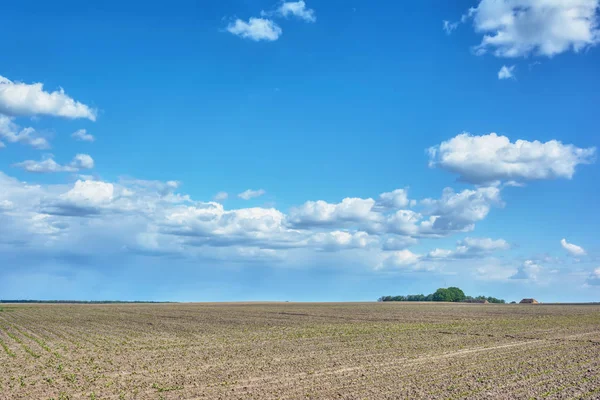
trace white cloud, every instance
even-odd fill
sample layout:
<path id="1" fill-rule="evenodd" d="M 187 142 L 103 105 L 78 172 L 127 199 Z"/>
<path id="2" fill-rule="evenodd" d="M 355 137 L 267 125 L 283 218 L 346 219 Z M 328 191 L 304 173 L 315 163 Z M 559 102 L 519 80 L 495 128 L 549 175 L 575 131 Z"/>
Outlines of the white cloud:
<path id="1" fill-rule="evenodd" d="M 94 161 L 91 156 L 90 156 L 86 154 L 77 154 L 74 158 L 71 164 L 74 167 L 78 169 L 90 169 L 94 168 Z"/>
<path id="2" fill-rule="evenodd" d="M 83 203 L 96 206 L 108 203 L 113 200 L 115 191 L 113 184 L 99 181 L 84 181 L 78 180 L 75 184 L 73 188 L 60 197 L 63 199 L 75 203 Z"/>
<path id="3" fill-rule="evenodd" d="M 217 202 L 221 202 L 227 199 L 229 195 L 228 194 L 227 192 L 218 192 L 213 198 L 213 200 Z"/>
<path id="4" fill-rule="evenodd" d="M 564 237 L 561 241 L 561 243 L 562 247 L 569 252 L 570 255 L 575 256 L 581 256 L 586 255 L 586 251 L 581 247 L 571 243 L 568 243 Z"/>
<path id="5" fill-rule="evenodd" d="M 455 253 L 451 250 L 441 249 L 437 248 L 432 251 L 428 254 L 430 258 L 437 259 L 442 259 L 449 258 Z"/>
<path id="6" fill-rule="evenodd" d="M 458 174 L 462 180 L 476 184 L 487 183 L 499 180 L 534 180 L 560 178 L 571 179 L 575 172 L 576 166 L 593 162 L 597 148 L 579 148 L 573 145 L 554 140 L 546 142 L 519 140 L 513 143 L 505 136 L 500 136 L 495 133 L 481 136 L 474 136 L 467 133 L 462 133 L 451 139 L 429 149 L 430 167 L 439 167 Z"/>
<path id="7" fill-rule="evenodd" d="M 18 240 L 38 251 L 88 252 L 92 255 L 123 252 L 149 256 L 173 256 L 239 262 L 256 261 L 283 262 L 293 265 L 309 265 L 325 261 L 330 265 L 359 265 L 370 268 L 399 267 L 410 270 L 430 269 L 433 264 L 425 264 L 431 258 L 406 250 L 420 238 L 433 235 L 445 236 L 455 232 L 456 222 L 440 226 L 425 226 L 432 220 L 457 220 L 462 227 L 468 219 L 471 225 L 485 217 L 491 204 L 499 199 L 499 188 L 487 188 L 458 192 L 446 189 L 440 199 L 423 201 L 414 206 L 424 208 L 423 213 L 394 207 L 412 203 L 401 191 L 392 191 L 375 199 L 347 198 L 335 204 L 322 201 L 308 202 L 286 213 L 274 208 L 259 207 L 227 209 L 220 203 L 196 201 L 177 192 L 180 186 L 178 181 L 148 181 L 125 178 L 113 183 L 91 178 L 83 178 L 72 184 L 54 185 L 28 185 L 0 173 L 0 227 L 0 251 L 4 242 Z M 81 155 L 65 166 L 49 160 L 36 170 L 65 171 L 92 165 L 93 160 Z M 471 247 L 469 251 L 489 251 L 503 245 L 491 240 L 466 238 L 461 244 Z"/>
<path id="8" fill-rule="evenodd" d="M 453 259 L 476 258 L 485 257 L 496 251 L 503 250 L 508 250 L 511 246 L 503 239 L 494 240 L 489 238 L 472 238 L 468 237 L 463 240 L 458 242 L 455 250 L 435 249 L 428 254 L 428 257 L 432 259 Z"/>
<path id="9" fill-rule="evenodd" d="M 340 203 L 334 204 L 323 201 L 308 201 L 301 206 L 293 208 L 290 212 L 290 219 L 295 225 L 301 226 L 338 225 L 347 221 L 358 222 L 365 221 L 376 215 L 371 212 L 375 203 L 374 199 L 348 198 L 344 198 Z"/>
<path id="10" fill-rule="evenodd" d="M 93 142 L 95 141 L 95 137 L 91 134 L 87 133 L 86 129 L 79 129 L 71 135 L 71 137 L 78 141 Z"/>
<path id="11" fill-rule="evenodd" d="M 267 41 L 275 41 L 281 36 L 282 30 L 275 22 L 269 19 L 259 18 L 255 18 L 253 17 L 247 22 L 237 18 L 235 22 L 228 24 L 227 31 L 237 36 L 238 36 L 256 41 L 266 40 Z"/>
<path id="12" fill-rule="evenodd" d="M 394 267 L 398 267 L 402 268 L 411 267 L 416 267 L 420 260 L 421 260 L 422 256 L 414 253 L 409 250 L 401 250 L 387 253 L 386 254 L 382 262 L 377 268 Z"/>
<path id="13" fill-rule="evenodd" d="M 489 51 L 499 57 L 525 57 L 531 54 L 550 57 L 570 50 L 577 52 L 597 44 L 600 39 L 600 33 L 598 21 L 599 0 L 481 0 L 477 6 L 469 11 L 469 17 L 472 17 L 475 31 L 484 35 L 482 41 L 475 49 L 477 54 L 483 54 Z"/>
<path id="14" fill-rule="evenodd" d="M 36 149 L 46 149 L 50 148 L 48 141 L 44 138 L 38 136 L 36 130 L 30 127 L 26 128 L 21 128 L 13 122 L 13 118 L 0 114 L 0 138 L 10 143 L 19 143 L 31 146 Z M 4 147 L 4 145 L 0 145 L 0 147 Z"/>
<path id="15" fill-rule="evenodd" d="M 431 215 L 430 219 L 420 224 L 420 232 L 427 234 L 446 234 L 450 232 L 470 231 L 474 228 L 474 223 L 483 220 L 488 214 L 492 205 L 502 205 L 500 194 L 500 190 L 496 187 L 480 187 L 474 190 L 466 189 L 461 192 L 456 193 L 452 188 L 445 188 L 440 199 L 426 199 L 421 202 L 424 206 L 428 208 L 428 214 Z"/>
<path id="16" fill-rule="evenodd" d="M 94 161 L 88 154 L 77 154 L 69 165 L 63 165 L 56 163 L 52 157 L 49 157 L 41 161 L 27 160 L 13 165 L 23 169 L 26 171 L 36 173 L 46 173 L 69 172 L 77 172 L 82 169 L 92 169 L 94 166 Z"/>
<path id="17" fill-rule="evenodd" d="M 443 29 L 447 35 L 450 35 L 453 31 L 457 29 L 459 25 L 459 22 L 451 22 L 447 20 L 444 20 L 443 23 Z"/>
<path id="18" fill-rule="evenodd" d="M 596 286 L 600 286 L 600 268 L 596 268 L 590 275 L 587 280 L 586 283 L 589 285 Z"/>
<path id="19" fill-rule="evenodd" d="M 43 90 L 43 84 L 39 83 L 27 84 L 19 82 L 13 82 L 5 77 L 0 76 L 0 114 L 4 114 L 10 116 L 23 116 L 46 115 L 70 118 L 85 118 L 95 121 L 97 112 L 84 104 L 73 99 L 66 94 L 62 88 L 53 92 L 47 92 Z"/>
<path id="20" fill-rule="evenodd" d="M 395 191 L 380 194 L 379 199 L 376 205 L 388 208 L 397 208 L 395 209 L 406 207 L 410 205 L 414 205 L 414 203 L 409 200 L 408 195 L 408 191 L 405 189 L 396 189 Z"/>
<path id="21" fill-rule="evenodd" d="M 378 200 L 357 198 L 345 198 L 339 203 L 329 203 L 322 200 L 308 201 L 302 205 L 291 209 L 288 219 L 292 226 L 299 228 L 330 227 L 361 230 L 376 235 L 392 234 L 406 237 L 437 236 L 445 236 L 452 233 L 473 230 L 475 222 L 485 219 L 492 205 L 501 205 L 500 189 L 496 187 L 482 187 L 475 190 L 465 190 L 456 194 L 450 187 L 444 190 L 440 199 L 425 199 L 418 203 L 405 197 L 405 191 L 399 190 L 382 194 Z M 424 209 L 420 212 L 407 209 L 397 208 L 407 204 L 411 206 L 419 203 Z"/>
<path id="22" fill-rule="evenodd" d="M 526 280 L 534 282 L 538 281 L 543 270 L 542 267 L 531 260 L 527 260 L 518 268 L 517 273 L 511 276 L 510 279 L 522 280 Z"/>
<path id="23" fill-rule="evenodd" d="M 342 231 L 334 231 L 330 232 L 320 232 L 313 235 L 309 240 L 309 244 L 313 245 L 323 250 L 330 251 L 334 251 L 342 249 L 365 248 L 373 242 L 374 238 L 370 238 L 366 232 L 359 232 L 353 233 Z"/>
<path id="24" fill-rule="evenodd" d="M 254 190 L 249 189 L 245 191 L 239 194 L 238 193 L 238 197 L 244 200 L 248 200 L 262 196 L 267 192 L 264 189 Z"/>
<path id="25" fill-rule="evenodd" d="M 459 249 L 461 245 L 462 246 L 466 247 L 472 251 L 479 252 L 489 252 L 499 250 L 506 250 L 510 248 L 508 242 L 503 239 L 496 239 L 496 240 L 488 238 L 472 238 L 468 237 L 459 242 Z"/>
<path id="26" fill-rule="evenodd" d="M 499 71 L 498 74 L 498 79 L 501 80 L 509 79 L 513 79 L 515 78 L 514 73 L 514 71 L 516 67 L 515 65 L 509 66 L 503 65 Z"/>
<path id="27" fill-rule="evenodd" d="M 277 9 L 277 13 L 284 17 L 294 16 L 303 20 L 307 22 L 315 22 L 316 18 L 315 11 L 306 7 L 306 3 L 301 0 L 294 2 L 283 2 L 279 8 Z"/>

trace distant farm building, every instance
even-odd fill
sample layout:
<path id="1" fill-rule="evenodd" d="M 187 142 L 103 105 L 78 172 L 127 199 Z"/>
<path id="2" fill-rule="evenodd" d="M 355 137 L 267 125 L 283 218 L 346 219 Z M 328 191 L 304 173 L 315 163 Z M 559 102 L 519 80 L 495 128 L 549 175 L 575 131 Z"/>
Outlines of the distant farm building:
<path id="1" fill-rule="evenodd" d="M 520 304 L 536 304 L 540 303 L 535 299 L 531 298 L 527 298 L 520 301 Z"/>
<path id="2" fill-rule="evenodd" d="M 485 304 L 489 304 L 488 300 L 484 299 L 467 299 L 462 302 L 467 303 L 472 303 Z"/>

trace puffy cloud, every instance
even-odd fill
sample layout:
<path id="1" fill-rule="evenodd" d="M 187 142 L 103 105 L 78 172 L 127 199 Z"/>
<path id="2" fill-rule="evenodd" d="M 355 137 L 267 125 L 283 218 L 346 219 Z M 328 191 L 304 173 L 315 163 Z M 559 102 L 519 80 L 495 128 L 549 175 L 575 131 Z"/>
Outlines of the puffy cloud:
<path id="1" fill-rule="evenodd" d="M 523 280 L 533 281 L 534 282 L 538 280 L 543 269 L 542 267 L 531 260 L 527 260 L 519 267 L 517 273 L 511 276 L 510 279 Z"/>
<path id="2" fill-rule="evenodd" d="M 502 66 L 498 73 L 498 79 L 501 80 L 509 79 L 513 79 L 515 78 L 514 73 L 514 71 L 516 67 L 515 65 L 509 66 L 503 65 L 505 66 Z"/>
<path id="3" fill-rule="evenodd" d="M 437 259 L 442 259 L 451 257 L 454 253 L 452 250 L 441 249 L 437 248 L 432 251 L 428 254 L 430 258 Z"/>
<path id="4" fill-rule="evenodd" d="M 510 245 L 503 239 L 498 239 L 496 240 L 488 238 L 472 238 L 468 237 L 459 242 L 459 246 L 465 247 L 475 252 L 489 252 L 499 250 L 506 250 L 510 248 Z"/>
<path id="5" fill-rule="evenodd" d="M 0 76 L 0 114 L 4 114 L 10 116 L 23 116 L 46 115 L 70 118 L 85 118 L 95 121 L 97 112 L 84 104 L 73 99 L 66 94 L 62 88 L 53 92 L 47 92 L 43 90 L 43 84 L 39 83 L 27 84 L 19 82 L 14 82 L 4 77 Z"/>
<path id="6" fill-rule="evenodd" d="M 586 251 L 581 247 L 577 245 L 570 243 L 568 243 L 564 237 L 561 241 L 561 245 L 570 255 L 575 256 L 582 256 L 586 255 Z"/>
<path id="7" fill-rule="evenodd" d="M 418 240 L 412 237 L 408 236 L 393 236 L 387 238 L 383 243 L 382 249 L 386 251 L 390 251 L 403 250 L 418 243 Z"/>
<path id="8" fill-rule="evenodd" d="M 315 234 L 310 238 L 308 243 L 315 246 L 320 249 L 327 251 L 334 251 L 342 249 L 364 248 L 370 245 L 373 241 L 366 232 L 359 232 L 353 233 L 341 231 L 333 231 L 331 232 L 320 232 Z"/>
<path id="9" fill-rule="evenodd" d="M 382 262 L 377 268 L 394 267 L 398 267 L 402 268 L 413 267 L 413 269 L 418 269 L 417 265 L 423 256 L 414 253 L 409 250 L 401 250 L 392 252 L 386 254 Z"/>
<path id="10" fill-rule="evenodd" d="M 468 237 L 463 240 L 458 242 L 455 250 L 435 249 L 428 254 L 428 257 L 432 259 L 453 259 L 474 258 L 485 257 L 496 251 L 509 249 L 510 245 L 503 239 L 494 240 L 489 238 L 472 238 Z"/>
<path id="11" fill-rule="evenodd" d="M 27 145 L 37 149 L 46 149 L 50 148 L 48 141 L 44 138 L 38 136 L 36 130 L 30 127 L 26 128 L 21 128 L 13 122 L 13 118 L 0 114 L 0 138 L 10 143 L 19 143 Z M 3 143 L 0 147 L 4 147 Z"/>
<path id="12" fill-rule="evenodd" d="M 600 33 L 598 21 L 599 0 L 481 0 L 477 7 L 470 9 L 468 16 L 472 17 L 475 31 L 484 35 L 481 43 L 475 47 L 476 54 L 483 54 L 489 51 L 499 57 L 524 57 L 532 54 L 551 57 L 570 50 L 577 52 L 597 44 L 600 39 Z"/>
<path id="13" fill-rule="evenodd" d="M 83 169 L 92 169 L 94 166 L 94 162 L 91 156 L 84 154 L 77 154 L 69 165 L 63 165 L 56 163 L 52 157 L 47 158 L 41 161 L 27 160 L 13 165 L 23 169 L 26 171 L 34 173 L 46 173 L 69 172 L 77 172 Z"/>
<path id="14" fill-rule="evenodd" d="M 590 275 L 585 282 L 589 285 L 596 286 L 600 286 L 600 268 L 596 268 Z"/>
<path id="15" fill-rule="evenodd" d="M 597 148 L 579 148 L 570 144 L 565 145 L 559 141 L 553 140 L 546 142 L 519 140 L 513 143 L 506 136 L 500 136 L 495 133 L 481 136 L 474 136 L 467 133 L 462 133 L 451 139 L 429 149 L 430 167 L 436 166 L 458 174 L 462 180 L 477 184 L 487 183 L 499 180 L 534 180 L 560 178 L 571 179 L 578 165 L 592 163 Z"/>
<path id="16" fill-rule="evenodd" d="M 21 168 L 27 172 L 38 173 L 46 173 L 69 172 L 76 172 L 79 170 L 73 166 L 67 165 L 62 165 L 57 163 L 51 158 L 47 158 L 41 161 L 28 160 L 14 164 L 13 166 Z"/>
<path id="17" fill-rule="evenodd" d="M 79 180 L 75 183 L 74 187 L 67 192 L 61 197 L 71 202 L 75 203 L 95 205 L 105 204 L 111 201 L 114 196 L 114 186 L 110 183 L 98 181 L 83 181 Z"/>
<path id="18" fill-rule="evenodd" d="M 79 129 L 72 134 L 71 137 L 78 141 L 93 142 L 95 141 L 95 137 L 91 134 L 87 133 L 86 129 Z"/>
<path id="19" fill-rule="evenodd" d="M 245 191 L 239 194 L 238 193 L 238 197 L 244 200 L 248 200 L 262 196 L 267 192 L 264 189 L 254 190 L 249 189 Z"/>
<path id="20" fill-rule="evenodd" d="M 372 211 L 375 204 L 374 199 L 350 198 L 344 198 L 340 203 L 334 204 L 323 201 L 308 201 L 301 206 L 293 208 L 290 212 L 290 219 L 294 225 L 305 227 L 310 226 L 339 225 L 348 222 L 365 222 L 377 217 Z"/>
<path id="21" fill-rule="evenodd" d="M 72 162 L 72 166 L 78 169 L 90 169 L 94 168 L 94 161 L 91 156 L 90 156 L 86 154 L 77 154 L 74 158 Z"/>
<path id="22" fill-rule="evenodd" d="M 229 195 L 228 194 L 227 192 L 218 192 L 213 198 L 213 200 L 217 202 L 221 202 L 227 199 Z"/>
<path id="23" fill-rule="evenodd" d="M 474 190 L 466 189 L 461 192 L 456 193 L 452 188 L 445 188 L 440 199 L 426 199 L 421 202 L 424 206 L 428 208 L 428 213 L 432 216 L 427 220 L 420 223 L 420 232 L 424 234 L 440 235 L 458 231 L 471 231 L 474 227 L 474 223 L 484 219 L 488 214 L 492 205 L 501 205 L 500 190 L 496 187 L 481 187 Z"/>
<path id="24" fill-rule="evenodd" d="M 406 207 L 410 205 L 414 205 L 414 201 L 409 200 L 408 195 L 408 191 L 405 189 L 395 189 L 397 190 L 380 194 L 377 204 L 379 206 L 387 208 L 397 208 L 395 209 Z"/>
<path id="25" fill-rule="evenodd" d="M 326 258 L 328 262 L 379 267 L 400 267 L 415 270 L 427 269 L 425 257 L 406 250 L 423 236 L 422 223 L 432 211 L 450 215 L 462 215 L 457 209 L 471 207 L 471 201 L 479 201 L 477 195 L 461 204 L 452 198 L 460 193 L 430 201 L 423 214 L 410 210 L 393 208 L 410 202 L 401 191 L 392 191 L 375 199 L 347 198 L 338 203 L 308 202 L 286 213 L 276 209 L 259 207 L 228 209 L 218 202 L 199 202 L 177 192 L 180 185 L 177 181 L 148 181 L 125 178 L 113 183 L 84 177 L 72 184 L 56 185 L 29 185 L 0 173 L 0 227 L 0 246 L 8 241 L 18 240 L 36 251 L 62 251 L 66 249 L 71 253 L 84 252 L 92 257 L 96 254 L 121 253 L 161 257 L 199 258 L 232 262 L 251 260 L 266 260 L 304 265 Z M 453 230 L 436 230 L 437 235 L 449 235 Z M 78 167 L 86 164 L 86 157 L 78 157 Z M 487 247 L 485 244 L 468 242 L 473 246 Z"/>
<path id="26" fill-rule="evenodd" d="M 500 190 L 495 187 L 484 187 L 474 190 L 465 190 L 457 194 L 450 188 L 444 189 L 441 199 L 426 199 L 419 202 L 425 209 L 420 212 L 397 208 L 403 205 L 414 205 L 418 202 L 406 198 L 406 192 L 402 189 L 380 195 L 379 200 L 356 198 L 345 198 L 339 203 L 329 203 L 321 200 L 305 202 L 302 206 L 291 208 L 288 220 L 296 228 L 329 227 L 356 229 L 378 235 L 391 234 L 414 237 L 427 236 L 444 236 L 455 232 L 473 230 L 475 222 L 485 218 L 494 204 L 500 205 Z"/>
<path id="27" fill-rule="evenodd" d="M 277 10 L 277 13 L 285 17 L 294 16 L 303 20 L 307 22 L 315 22 L 316 18 L 315 11 L 306 7 L 306 2 L 301 0 L 294 2 L 283 2 Z"/>
<path id="28" fill-rule="evenodd" d="M 238 19 L 228 25 L 227 31 L 237 36 L 255 41 L 259 41 L 263 40 L 268 41 L 275 41 L 281 36 L 282 30 L 275 22 L 269 19 L 251 17 L 248 22 Z"/>

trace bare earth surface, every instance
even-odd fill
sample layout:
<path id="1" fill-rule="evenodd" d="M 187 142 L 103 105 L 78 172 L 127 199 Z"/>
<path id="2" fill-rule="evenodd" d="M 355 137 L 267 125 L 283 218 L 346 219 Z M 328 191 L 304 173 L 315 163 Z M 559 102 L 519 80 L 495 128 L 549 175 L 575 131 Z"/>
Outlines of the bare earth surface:
<path id="1" fill-rule="evenodd" d="M 0 305 L 0 399 L 404 399 L 600 399 L 600 305 L 510 305 L 386 303 L 306 304 L 287 303 L 241 304 L 17 305 Z"/>

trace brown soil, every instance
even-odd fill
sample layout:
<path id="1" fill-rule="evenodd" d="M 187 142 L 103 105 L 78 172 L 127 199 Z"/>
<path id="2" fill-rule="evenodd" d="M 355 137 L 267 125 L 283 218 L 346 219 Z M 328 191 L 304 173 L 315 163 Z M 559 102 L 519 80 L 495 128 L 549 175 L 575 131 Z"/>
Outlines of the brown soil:
<path id="1" fill-rule="evenodd" d="M 25 305 L 3 305 L 0 314 L 0 399 L 377 399 L 580 399 L 600 399 L 600 306 L 524 306 L 461 304 L 358 303 L 352 304 L 239 303 L 233 304 Z"/>

